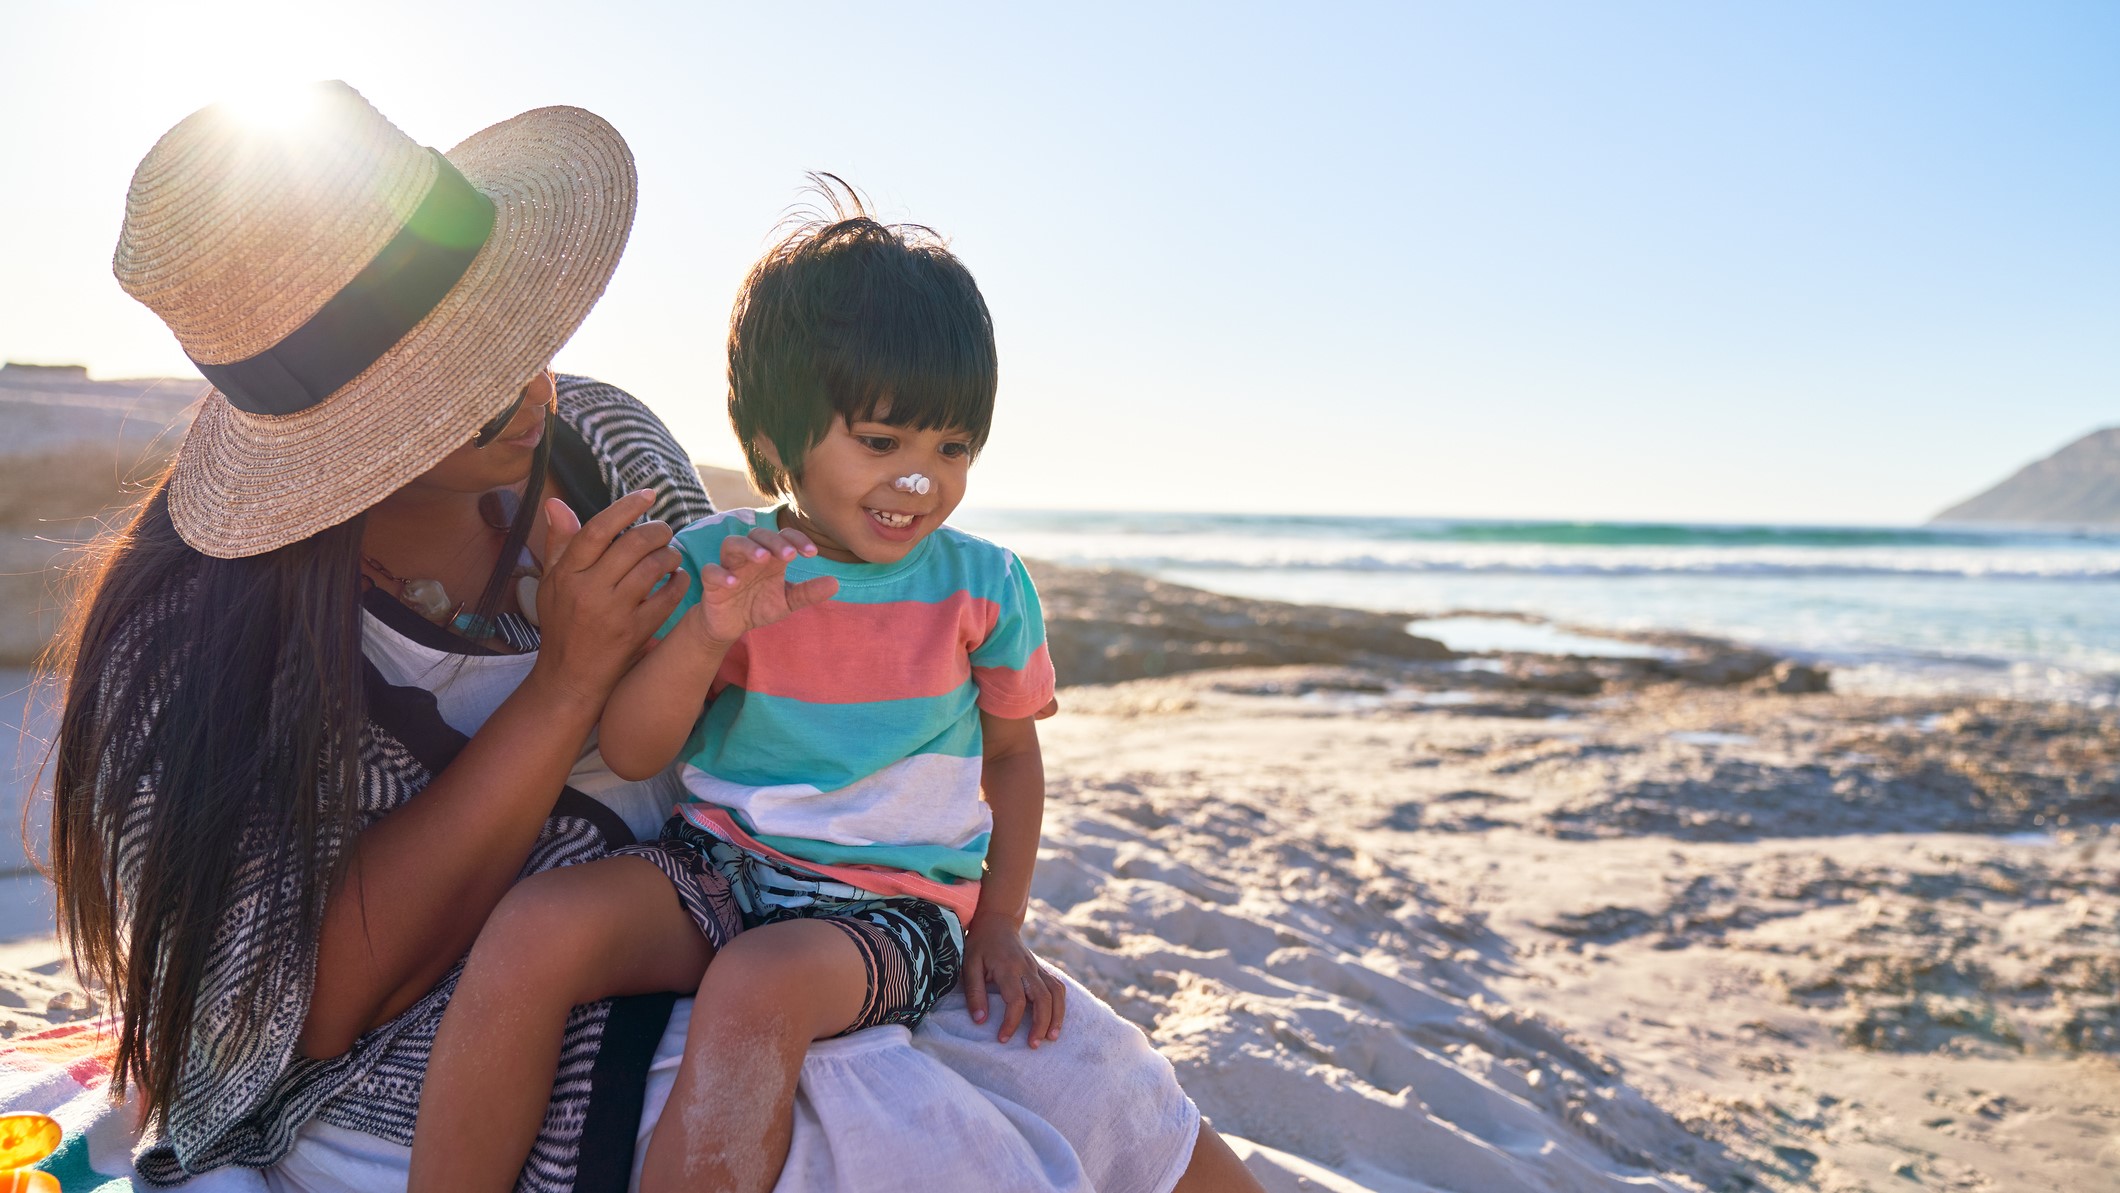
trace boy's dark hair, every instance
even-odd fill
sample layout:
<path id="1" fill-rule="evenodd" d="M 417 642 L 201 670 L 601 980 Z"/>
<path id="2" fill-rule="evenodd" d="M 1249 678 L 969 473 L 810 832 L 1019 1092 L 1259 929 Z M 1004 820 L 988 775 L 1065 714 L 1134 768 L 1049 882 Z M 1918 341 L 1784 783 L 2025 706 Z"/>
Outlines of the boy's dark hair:
<path id="1" fill-rule="evenodd" d="M 922 225 L 884 225 L 869 216 L 858 194 L 838 177 L 825 173 L 810 180 L 831 213 L 801 223 L 767 252 L 745 277 L 732 314 L 728 338 L 729 414 L 757 490 L 789 496 L 807 450 L 824 436 L 833 420 L 878 419 L 896 426 L 965 430 L 974 456 L 987 440 L 999 374 L 990 316 L 973 278 L 936 233 Z M 754 446 L 761 436 L 773 443 L 786 470 L 776 468 Z"/>

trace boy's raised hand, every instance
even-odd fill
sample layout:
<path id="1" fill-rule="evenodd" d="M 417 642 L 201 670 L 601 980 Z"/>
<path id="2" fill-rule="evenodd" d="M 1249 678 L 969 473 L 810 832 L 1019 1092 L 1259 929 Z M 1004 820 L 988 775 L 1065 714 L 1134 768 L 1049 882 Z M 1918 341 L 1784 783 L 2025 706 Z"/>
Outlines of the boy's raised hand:
<path id="1" fill-rule="evenodd" d="M 702 567 L 700 601 L 685 617 L 709 646 L 725 648 L 749 631 L 778 621 L 796 612 L 830 599 L 837 591 L 838 579 L 826 575 L 791 585 L 786 578 L 787 567 L 795 558 L 816 556 L 816 546 L 799 531 L 756 527 L 746 535 L 722 539 L 719 564 Z"/>

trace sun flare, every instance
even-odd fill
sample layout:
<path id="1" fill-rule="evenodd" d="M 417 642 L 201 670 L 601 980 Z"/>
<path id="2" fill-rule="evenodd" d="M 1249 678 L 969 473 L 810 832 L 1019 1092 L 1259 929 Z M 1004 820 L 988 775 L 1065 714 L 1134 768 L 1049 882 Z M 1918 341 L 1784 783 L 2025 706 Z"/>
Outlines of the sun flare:
<path id="1" fill-rule="evenodd" d="M 289 78 L 251 84 L 238 91 L 231 92 L 220 102 L 245 123 L 264 130 L 285 130 L 299 125 L 314 110 L 317 92 L 312 80 Z"/>

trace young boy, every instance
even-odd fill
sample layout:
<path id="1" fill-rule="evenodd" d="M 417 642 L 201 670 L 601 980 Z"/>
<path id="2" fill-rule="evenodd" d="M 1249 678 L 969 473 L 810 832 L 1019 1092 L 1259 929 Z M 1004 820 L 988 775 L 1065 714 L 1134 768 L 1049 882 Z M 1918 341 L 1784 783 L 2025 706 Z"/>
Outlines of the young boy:
<path id="1" fill-rule="evenodd" d="M 969 273 L 926 229 L 878 225 L 855 206 L 853 215 L 799 229 L 769 251 L 747 277 L 730 324 L 730 414 L 756 485 L 783 504 L 721 514 L 680 531 L 673 542 L 691 586 L 655 648 L 617 686 L 598 727 L 603 759 L 622 778 L 646 778 L 678 760 L 689 795 L 655 844 L 525 880 L 501 903 L 475 945 L 437 1037 L 420 1110 L 410 1182 L 414 1191 L 512 1188 L 541 1120 L 569 1007 L 618 994 L 698 988 L 684 1062 L 644 1163 L 642 1189 L 770 1190 L 787 1156 L 798 1068 L 811 1041 L 879 1024 L 913 1025 L 960 980 L 976 1021 L 984 1022 L 989 984 L 1007 1006 L 997 1036 L 1007 1041 L 1027 1014 L 1030 1046 L 1059 1035 L 1063 989 L 1019 940 L 1042 817 L 1043 771 L 1033 719 L 1052 703 L 1054 680 L 1035 591 L 1013 554 L 946 526 L 990 425 L 997 373 L 989 314 Z"/>

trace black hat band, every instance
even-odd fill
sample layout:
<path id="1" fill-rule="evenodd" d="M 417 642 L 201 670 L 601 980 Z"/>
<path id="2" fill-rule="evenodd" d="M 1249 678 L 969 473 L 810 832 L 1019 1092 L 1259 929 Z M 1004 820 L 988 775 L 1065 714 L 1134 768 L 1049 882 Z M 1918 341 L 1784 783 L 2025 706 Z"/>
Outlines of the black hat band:
<path id="1" fill-rule="evenodd" d="M 361 374 L 432 312 L 465 273 L 492 231 L 497 216 L 493 201 L 473 187 L 441 153 L 430 149 L 439 167 L 429 192 L 401 229 L 365 268 L 300 326 L 267 350 L 244 360 L 222 364 L 192 363 L 237 408 L 256 415 L 285 416 L 313 407 Z"/>

